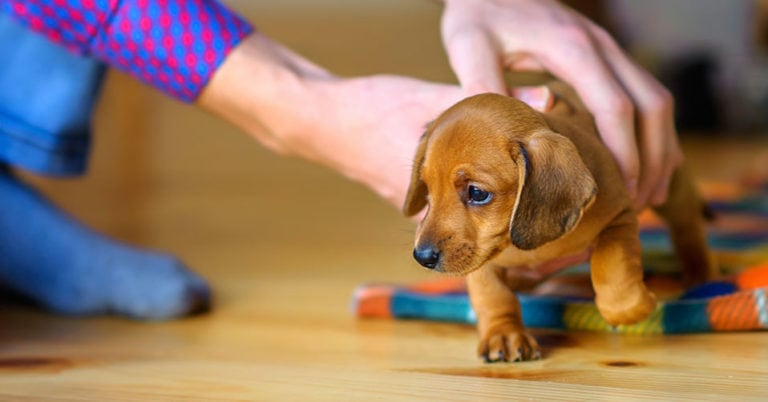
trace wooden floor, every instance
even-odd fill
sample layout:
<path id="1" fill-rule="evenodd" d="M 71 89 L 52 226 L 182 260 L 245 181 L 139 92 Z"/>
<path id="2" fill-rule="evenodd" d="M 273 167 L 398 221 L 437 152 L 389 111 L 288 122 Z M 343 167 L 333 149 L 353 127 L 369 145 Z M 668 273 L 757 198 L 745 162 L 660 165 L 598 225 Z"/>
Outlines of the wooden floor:
<path id="1" fill-rule="evenodd" d="M 98 111 L 96 147 L 89 177 L 71 181 L 34 180 L 58 203 L 94 227 L 131 243 L 175 252 L 211 281 L 216 293 L 215 308 L 210 314 L 172 322 L 148 323 L 112 318 L 70 318 L 53 316 L 29 306 L 0 304 L 0 400 L 254 400 L 258 401 L 479 400 L 768 400 L 768 333 L 639 337 L 604 334 L 538 332 L 545 359 L 530 363 L 486 365 L 474 358 L 476 339 L 473 328 L 461 325 L 355 319 L 347 306 L 355 286 L 367 281 L 407 281 L 431 277 L 410 260 L 413 225 L 363 188 L 301 161 L 277 158 L 229 126 L 193 108 L 175 103 L 114 74 Z M 403 1 L 405 12 L 386 11 L 373 18 L 353 18 L 345 13 L 325 17 L 270 14 L 263 10 L 246 10 L 264 30 L 337 71 L 347 74 L 378 72 L 405 73 L 438 80 L 450 79 L 437 34 L 438 10 L 432 3 Z M 710 177 L 731 178 L 757 151 L 768 149 L 768 142 L 698 140 L 685 142 L 695 171 Z"/>

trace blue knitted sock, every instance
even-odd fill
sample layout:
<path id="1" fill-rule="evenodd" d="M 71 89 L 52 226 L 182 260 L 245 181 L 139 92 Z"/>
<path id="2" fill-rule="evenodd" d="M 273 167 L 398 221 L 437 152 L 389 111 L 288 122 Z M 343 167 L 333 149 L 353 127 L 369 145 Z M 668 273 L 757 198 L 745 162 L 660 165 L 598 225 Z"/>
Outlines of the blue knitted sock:
<path id="1" fill-rule="evenodd" d="M 165 319 L 184 315 L 208 308 L 210 301 L 210 291 L 205 281 L 187 268 L 173 256 L 134 248 L 101 235 L 83 226 L 21 182 L 0 166 L 0 282 L 45 307 L 57 312 L 80 315 L 110 313 L 145 319 Z"/>

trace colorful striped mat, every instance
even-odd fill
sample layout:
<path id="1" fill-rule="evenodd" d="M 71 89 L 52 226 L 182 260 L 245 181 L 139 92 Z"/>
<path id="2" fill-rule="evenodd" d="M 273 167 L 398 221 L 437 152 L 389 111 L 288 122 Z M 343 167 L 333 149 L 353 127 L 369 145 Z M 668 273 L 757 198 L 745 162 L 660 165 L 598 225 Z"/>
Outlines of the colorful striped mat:
<path id="1" fill-rule="evenodd" d="M 660 222 L 649 212 L 641 214 L 641 237 L 647 284 L 661 300 L 655 312 L 645 321 L 635 325 L 612 327 L 603 320 L 592 300 L 587 265 L 570 268 L 550 279 L 531 293 L 518 293 L 525 325 L 532 328 L 566 329 L 594 331 L 607 331 L 630 334 L 658 334 L 756 330 L 768 329 L 768 308 L 766 304 L 768 289 L 768 184 L 737 185 L 724 183 L 704 183 L 702 189 L 717 217 L 709 229 L 709 242 L 721 267 L 721 276 L 718 280 L 690 289 L 682 289 L 676 276 L 675 260 L 667 233 Z M 447 277 L 409 285 L 367 284 L 359 287 L 353 295 L 353 310 L 358 317 L 369 317 L 475 323 L 476 319 L 468 298 L 463 278 Z"/>

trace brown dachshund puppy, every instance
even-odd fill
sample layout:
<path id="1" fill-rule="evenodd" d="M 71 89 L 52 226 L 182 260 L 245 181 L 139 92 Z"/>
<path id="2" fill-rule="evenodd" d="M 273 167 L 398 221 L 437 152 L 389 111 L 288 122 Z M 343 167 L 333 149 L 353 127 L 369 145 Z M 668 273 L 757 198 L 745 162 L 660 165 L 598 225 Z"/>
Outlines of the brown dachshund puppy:
<path id="1" fill-rule="evenodd" d="M 533 278 L 542 279 L 552 273 L 542 268 L 551 260 L 573 258 L 591 253 L 591 277 L 599 311 L 610 325 L 631 324 L 645 319 L 655 309 L 656 299 L 643 282 L 637 216 L 616 163 L 599 137 L 592 117 L 571 89 L 556 81 L 549 85 L 555 100 L 548 112 L 540 113 L 517 99 L 494 94 L 477 95 L 457 103 L 431 123 L 418 148 L 404 212 L 411 217 L 428 205 L 428 210 L 417 231 L 414 256 L 421 265 L 436 271 L 466 275 L 470 298 L 477 317 L 480 340 L 478 353 L 488 361 L 530 360 L 540 357 L 537 341 L 523 328 L 519 304 L 514 293 Z M 673 242 L 688 283 L 703 282 L 713 274 L 713 266 L 706 242 L 703 215 L 705 207 L 692 182 L 681 169 L 673 177 L 667 203 L 655 209 L 670 226 Z"/>

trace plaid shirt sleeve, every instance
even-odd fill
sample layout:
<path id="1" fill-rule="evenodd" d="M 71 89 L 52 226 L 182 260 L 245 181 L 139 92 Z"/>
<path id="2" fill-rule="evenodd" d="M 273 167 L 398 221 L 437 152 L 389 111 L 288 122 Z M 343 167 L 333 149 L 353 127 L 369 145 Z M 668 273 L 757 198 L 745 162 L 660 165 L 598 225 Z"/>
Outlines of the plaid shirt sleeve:
<path id="1" fill-rule="evenodd" d="M 247 22 L 215 0 L 2 0 L 0 4 L 0 12 L 6 12 L 38 32 L 80 54 L 96 57 L 116 68 L 126 72 L 180 100 L 191 102 L 198 96 L 216 69 L 232 49 L 254 29 Z"/>

